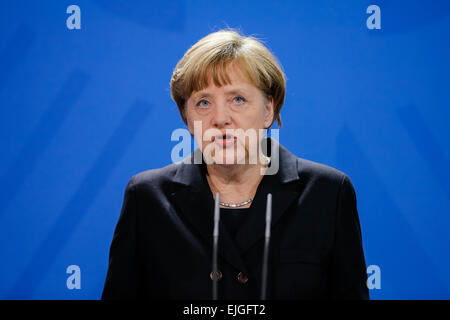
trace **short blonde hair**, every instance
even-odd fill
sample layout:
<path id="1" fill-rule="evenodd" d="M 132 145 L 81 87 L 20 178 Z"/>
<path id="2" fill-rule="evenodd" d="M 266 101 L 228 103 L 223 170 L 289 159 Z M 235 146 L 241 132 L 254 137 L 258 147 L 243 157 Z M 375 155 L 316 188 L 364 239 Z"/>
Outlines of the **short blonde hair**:
<path id="1" fill-rule="evenodd" d="M 175 67 L 170 83 L 172 99 L 176 102 L 183 121 L 187 123 L 185 112 L 185 104 L 192 92 L 201 90 L 209 86 L 209 81 L 211 77 L 216 87 L 231 83 L 226 71 L 229 65 L 236 63 L 246 74 L 252 83 L 262 91 L 267 97 L 272 96 L 274 105 L 274 116 L 271 126 L 276 119 L 280 127 L 282 123 L 280 113 L 285 97 L 285 76 L 280 64 L 272 53 L 257 39 L 251 36 L 244 36 L 231 29 L 227 29 L 212 33 L 201 39 L 189 49 Z"/>

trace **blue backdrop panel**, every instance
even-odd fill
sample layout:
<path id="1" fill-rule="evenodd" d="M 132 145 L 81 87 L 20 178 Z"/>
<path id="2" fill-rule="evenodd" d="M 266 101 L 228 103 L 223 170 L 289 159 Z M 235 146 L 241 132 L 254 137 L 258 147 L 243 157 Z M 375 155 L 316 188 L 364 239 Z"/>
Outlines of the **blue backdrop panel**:
<path id="1" fill-rule="evenodd" d="M 369 290 L 372 299 L 450 299 L 450 280 L 447 275 L 450 262 L 450 131 L 449 126 L 450 76 L 450 1 L 339 1 L 335 0 L 295 1 L 121 1 L 117 0 L 37 1 L 3 1 L 0 5 L 0 182 L 0 299 L 96 299 L 100 297 L 107 268 L 109 247 L 128 179 L 137 172 L 168 165 L 174 144 L 170 138 L 173 130 L 184 127 L 175 104 L 170 98 L 169 80 L 176 63 L 193 43 L 210 32 L 229 26 L 261 38 L 280 60 L 288 78 L 286 102 L 282 112 L 281 143 L 298 156 L 336 167 L 349 175 L 356 189 L 367 265 L 379 267 L 379 286 Z M 365 21 L 373 14 L 365 12 L 371 4 L 380 7 L 381 29 L 369 29 Z M 71 4 L 80 7 L 80 29 L 69 29 L 66 20 L 72 15 L 66 11 Z M 72 265 L 79 266 L 79 287 L 71 287 L 73 273 L 65 271 Z"/>

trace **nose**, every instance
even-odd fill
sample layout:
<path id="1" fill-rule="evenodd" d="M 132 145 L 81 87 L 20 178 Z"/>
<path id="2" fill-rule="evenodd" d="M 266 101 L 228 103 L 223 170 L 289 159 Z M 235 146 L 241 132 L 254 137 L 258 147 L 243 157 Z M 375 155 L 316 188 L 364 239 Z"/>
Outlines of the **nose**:
<path id="1" fill-rule="evenodd" d="M 221 104 L 216 105 L 216 108 L 214 108 L 214 112 L 212 118 L 213 126 L 217 128 L 221 128 L 231 124 L 231 122 L 230 111 L 228 107 L 225 103 L 221 103 Z"/>

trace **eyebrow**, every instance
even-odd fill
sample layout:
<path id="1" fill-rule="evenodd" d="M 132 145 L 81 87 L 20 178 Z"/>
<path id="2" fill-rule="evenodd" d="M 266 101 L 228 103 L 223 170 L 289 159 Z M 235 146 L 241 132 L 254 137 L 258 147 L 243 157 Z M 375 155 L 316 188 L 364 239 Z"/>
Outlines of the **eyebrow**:
<path id="1" fill-rule="evenodd" d="M 227 90 L 224 92 L 227 94 L 240 94 L 244 95 L 244 90 L 241 88 L 235 88 L 237 89 L 233 89 Z M 212 95 L 206 92 L 201 91 L 195 94 L 195 99 L 197 99 L 201 97 L 205 97 L 209 98 L 213 96 Z"/>

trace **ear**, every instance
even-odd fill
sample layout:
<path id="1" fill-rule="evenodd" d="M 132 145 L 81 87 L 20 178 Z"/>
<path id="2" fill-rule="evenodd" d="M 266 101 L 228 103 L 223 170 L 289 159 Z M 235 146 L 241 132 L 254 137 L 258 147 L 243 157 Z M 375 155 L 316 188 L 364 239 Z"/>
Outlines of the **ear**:
<path id="1" fill-rule="evenodd" d="M 272 96 L 268 96 L 266 100 L 266 103 L 264 107 L 264 128 L 267 129 L 272 125 L 274 118 L 274 107 L 273 98 Z"/>

